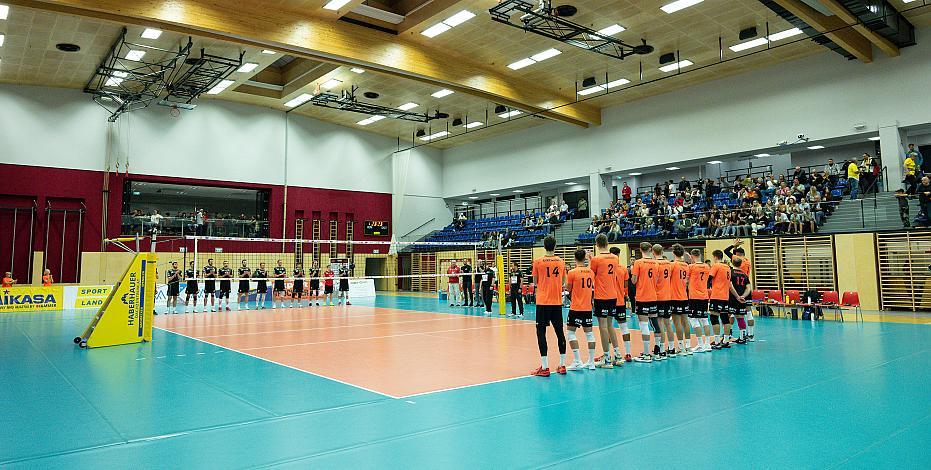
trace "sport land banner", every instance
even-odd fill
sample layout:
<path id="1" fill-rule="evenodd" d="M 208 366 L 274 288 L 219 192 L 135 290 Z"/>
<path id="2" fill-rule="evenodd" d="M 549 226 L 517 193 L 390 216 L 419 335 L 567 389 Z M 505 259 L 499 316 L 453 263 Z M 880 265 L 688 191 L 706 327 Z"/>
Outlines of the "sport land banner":
<path id="1" fill-rule="evenodd" d="M 152 341 L 152 319 L 156 282 L 155 269 L 157 257 L 154 253 L 141 253 L 136 255 L 133 261 L 120 280 L 111 290 L 92 321 L 81 337 L 76 338 L 76 342 L 91 348 L 98 347 Z"/>
<path id="2" fill-rule="evenodd" d="M 59 286 L 44 287 L 40 286 L 24 286 L 20 287 L 15 287 L 3 288 L 0 292 L 0 313 L 39 311 L 56 310 L 63 308 L 63 288 Z"/>

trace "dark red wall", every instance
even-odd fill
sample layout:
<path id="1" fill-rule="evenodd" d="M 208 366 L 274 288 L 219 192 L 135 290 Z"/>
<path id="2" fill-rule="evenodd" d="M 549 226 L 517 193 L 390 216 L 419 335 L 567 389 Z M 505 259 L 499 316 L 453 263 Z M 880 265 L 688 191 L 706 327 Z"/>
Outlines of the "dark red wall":
<path id="1" fill-rule="evenodd" d="M 0 164 L 0 172 L 3 176 L 3 185 L 0 189 L 0 206 L 28 207 L 35 199 L 38 208 L 34 236 L 33 251 L 43 251 L 46 229 L 46 204 L 50 203 L 53 209 L 78 209 L 84 203 L 85 211 L 81 244 L 83 251 L 99 251 L 103 237 L 119 237 L 123 183 L 128 177 L 123 174 L 109 174 L 109 189 L 108 220 L 106 234 L 101 231 L 104 172 L 5 164 Z M 270 190 L 269 217 L 270 236 L 274 238 L 294 237 L 294 220 L 301 212 L 308 221 L 303 238 L 311 238 L 310 220 L 317 214 L 322 221 L 322 238 L 328 238 L 329 221 L 334 213 L 339 225 L 339 239 L 345 239 L 345 221 L 354 220 L 354 240 L 372 240 L 387 241 L 389 237 L 364 237 L 363 232 L 364 220 L 391 220 L 391 194 L 298 187 L 289 187 L 287 196 L 288 226 L 282 227 L 285 195 L 284 186 L 130 174 L 129 179 L 143 181 Z M 49 243 L 50 252 L 59 249 L 61 233 L 61 215 L 55 214 L 51 226 L 50 237 L 58 237 L 58 244 Z M 76 246 L 76 227 L 73 220 L 69 220 L 66 235 L 66 247 L 70 241 Z M 177 251 L 178 245 L 165 243 L 159 246 L 159 251 Z M 75 268 L 66 268 L 62 282 L 75 275 Z M 366 253 L 377 247 L 358 246 L 355 252 Z M 60 251 L 48 255 L 58 260 Z M 75 265 L 76 260 L 68 258 L 67 265 Z M 0 249 L 0 266 L 5 255 Z M 77 256 L 71 254 L 66 249 L 66 257 Z M 218 243 L 205 248 L 224 245 Z M 225 249 L 236 249 L 233 244 Z"/>

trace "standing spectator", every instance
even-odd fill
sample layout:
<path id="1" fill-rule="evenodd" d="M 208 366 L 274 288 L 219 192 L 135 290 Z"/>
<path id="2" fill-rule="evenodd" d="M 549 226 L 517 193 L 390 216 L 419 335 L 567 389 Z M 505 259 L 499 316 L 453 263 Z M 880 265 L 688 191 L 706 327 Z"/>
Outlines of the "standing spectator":
<path id="1" fill-rule="evenodd" d="M 577 217 L 587 217 L 588 208 L 588 204 L 585 198 L 580 198 L 577 203 Z"/>
<path id="2" fill-rule="evenodd" d="M 829 179 L 831 182 L 831 187 L 835 186 L 841 174 L 841 168 L 833 159 L 829 159 L 823 170 L 827 174 Z"/>
<path id="3" fill-rule="evenodd" d="M 858 195 L 859 189 L 859 183 L 860 171 L 859 167 L 855 161 L 850 161 L 847 165 L 847 174 L 848 184 L 850 192 L 850 200 L 856 200 Z"/>
<path id="4" fill-rule="evenodd" d="M 625 202 L 630 203 L 631 201 L 631 197 L 632 191 L 627 182 L 623 182 L 622 191 L 621 189 L 622 197 L 622 198 Z"/>
<path id="5" fill-rule="evenodd" d="M 908 144 L 906 152 L 906 156 L 913 155 L 916 163 L 917 168 L 923 173 L 922 166 L 923 168 L 923 156 L 919 149 L 913 144 Z"/>
<path id="6" fill-rule="evenodd" d="M 678 191 L 680 192 L 684 192 L 689 190 L 690 188 L 690 184 L 688 180 L 686 180 L 685 176 L 682 176 L 678 185 Z"/>
<path id="7" fill-rule="evenodd" d="M 920 183 L 917 187 L 916 191 L 918 195 L 921 214 L 918 216 L 923 218 L 923 226 L 928 226 L 931 219 L 931 180 L 928 176 L 923 176 Z"/>
<path id="8" fill-rule="evenodd" d="M 908 154 L 904 162 L 905 178 L 904 176 L 903 184 L 906 194 L 910 195 L 914 194 L 919 181 L 916 175 L 916 170 L 917 164 L 915 160 L 916 156 L 915 154 Z"/>

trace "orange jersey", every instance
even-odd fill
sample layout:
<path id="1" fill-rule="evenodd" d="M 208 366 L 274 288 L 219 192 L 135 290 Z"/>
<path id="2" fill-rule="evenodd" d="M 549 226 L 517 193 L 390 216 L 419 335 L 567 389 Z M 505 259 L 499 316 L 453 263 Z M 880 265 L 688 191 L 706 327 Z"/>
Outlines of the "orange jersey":
<path id="1" fill-rule="evenodd" d="M 622 306 L 626 304 L 625 299 L 627 292 L 626 284 L 630 276 L 627 266 L 619 265 L 615 276 L 618 295 L 616 305 L 618 306 Z"/>
<path id="2" fill-rule="evenodd" d="M 617 299 L 616 274 L 620 263 L 618 257 L 609 253 L 603 253 L 592 258 L 590 262 L 590 267 L 594 275 L 594 280 L 595 284 L 594 291 L 594 298 L 601 300 L 612 300 Z"/>
<path id="3" fill-rule="evenodd" d="M 571 295 L 571 300 L 570 311 L 589 312 L 592 310 L 592 306 L 594 279 L 594 274 L 592 270 L 585 266 L 577 267 L 569 271 L 567 281 Z"/>
<path id="4" fill-rule="evenodd" d="M 724 263 L 716 263 L 711 267 L 709 275 L 713 278 L 712 282 L 711 295 L 711 300 L 720 300 L 725 301 L 729 299 L 730 288 L 731 284 L 731 269 Z"/>
<path id="5" fill-rule="evenodd" d="M 659 301 L 666 301 L 671 300 L 670 283 L 670 278 L 672 274 L 672 264 L 666 259 L 665 258 L 657 260 L 657 274 L 655 278 L 656 300 Z"/>
<path id="6" fill-rule="evenodd" d="M 708 293 L 707 284 L 709 275 L 710 267 L 702 262 L 689 265 L 688 270 L 689 279 L 688 292 L 690 299 L 703 300 L 708 299 Z"/>
<path id="7" fill-rule="evenodd" d="M 562 259 L 555 255 L 553 256 L 545 256 L 534 260 L 533 264 L 532 273 L 536 289 L 536 301 L 537 305 L 551 306 L 555 305 L 562 306 L 562 300 L 563 280 L 566 274 L 565 263 Z"/>
<path id="8" fill-rule="evenodd" d="M 5 277 L 3 278 L 2 279 L 2 283 L 0 283 L 0 287 L 12 287 L 13 285 L 13 279 L 11 278 Z"/>
<path id="9" fill-rule="evenodd" d="M 42 285 L 45 286 L 51 286 L 52 284 L 52 276 L 50 275 L 43 275 L 42 278 Z"/>
<path id="10" fill-rule="evenodd" d="M 657 261 L 653 259 L 639 259 L 634 262 L 630 273 L 632 277 L 637 275 L 636 290 L 635 296 L 637 302 L 653 302 L 657 300 L 655 285 L 655 279 L 657 275 Z"/>
<path id="11" fill-rule="evenodd" d="M 681 301 L 689 299 L 686 291 L 686 283 L 688 276 L 688 265 L 682 261 L 674 261 L 672 264 L 672 273 L 670 279 L 670 300 Z"/>

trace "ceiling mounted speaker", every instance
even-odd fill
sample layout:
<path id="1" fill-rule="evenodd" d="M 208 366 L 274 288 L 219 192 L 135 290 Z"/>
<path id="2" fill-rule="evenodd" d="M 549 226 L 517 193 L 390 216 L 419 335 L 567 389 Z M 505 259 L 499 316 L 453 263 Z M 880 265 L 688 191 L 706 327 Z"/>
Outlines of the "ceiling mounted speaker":
<path id="1" fill-rule="evenodd" d="M 553 13 L 555 16 L 566 17 L 570 17 L 575 15 L 578 11 L 577 7 L 570 5 L 561 5 L 553 8 Z"/>
<path id="2" fill-rule="evenodd" d="M 453 126 L 460 126 L 463 124 L 463 120 L 460 118 L 455 118 L 452 123 Z"/>
<path id="3" fill-rule="evenodd" d="M 80 51 L 80 46 L 75 44 L 67 43 L 60 43 L 56 44 L 56 48 L 61 51 L 66 52 L 76 52 Z"/>
<path id="4" fill-rule="evenodd" d="M 426 135 L 426 131 L 425 133 L 424 129 L 418 129 L 416 132 L 416 137 L 422 137 Z"/>
<path id="5" fill-rule="evenodd" d="M 368 91 L 363 93 L 363 96 L 370 99 L 376 99 L 380 96 L 378 93 L 370 91 Z"/>
<path id="6" fill-rule="evenodd" d="M 745 40 L 757 37 L 757 28 L 755 27 L 751 27 L 743 29 L 739 32 L 739 40 Z"/>
<path id="7" fill-rule="evenodd" d="M 504 105 L 500 105 L 500 104 L 495 107 L 494 111 L 496 114 L 500 114 L 505 112 L 508 110 L 507 109 Z"/>
<path id="8" fill-rule="evenodd" d="M 583 78 L 582 85 L 583 87 L 588 88 L 594 86 L 597 82 L 595 78 L 593 77 L 589 77 L 584 79 Z"/>
<path id="9" fill-rule="evenodd" d="M 438 109 L 437 112 L 435 114 L 436 118 L 440 119 L 444 119 L 449 118 L 449 114 L 447 113 L 440 112 Z"/>
<path id="10" fill-rule="evenodd" d="M 633 46 L 632 50 L 635 54 L 642 55 L 646 55 L 652 53 L 656 49 L 652 45 L 648 45 L 645 39 L 642 39 L 642 44 Z"/>
<path id="11" fill-rule="evenodd" d="M 669 52 L 671 53 L 666 53 L 661 55 L 659 60 L 659 64 L 662 65 L 675 62 L 676 58 L 675 53 Z"/>

